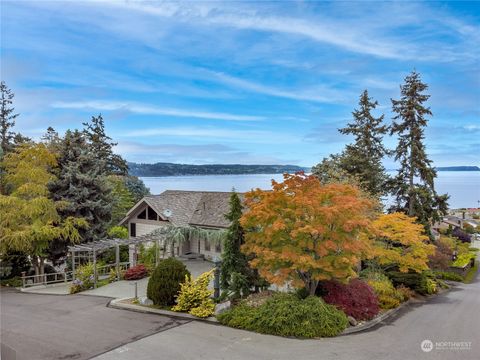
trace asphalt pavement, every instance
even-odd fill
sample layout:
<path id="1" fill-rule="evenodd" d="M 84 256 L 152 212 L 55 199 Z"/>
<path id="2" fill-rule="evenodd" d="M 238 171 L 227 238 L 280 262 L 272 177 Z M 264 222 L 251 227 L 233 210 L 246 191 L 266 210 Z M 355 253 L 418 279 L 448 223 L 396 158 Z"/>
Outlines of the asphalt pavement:
<path id="1" fill-rule="evenodd" d="M 105 307 L 111 298 L 93 296 L 75 295 L 41 295 L 1 289 L 0 297 L 2 360 L 21 360 L 88 359 L 94 356 L 134 341 L 146 336 L 166 330 L 185 323 L 185 321 L 162 316 L 153 316 L 146 314 L 119 310 Z"/>

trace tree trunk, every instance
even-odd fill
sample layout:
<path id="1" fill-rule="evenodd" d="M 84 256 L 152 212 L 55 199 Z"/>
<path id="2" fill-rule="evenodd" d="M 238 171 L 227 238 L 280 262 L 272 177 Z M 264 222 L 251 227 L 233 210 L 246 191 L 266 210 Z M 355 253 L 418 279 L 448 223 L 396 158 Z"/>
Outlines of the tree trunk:
<path id="1" fill-rule="evenodd" d="M 410 216 L 414 216 L 414 174 L 415 172 L 413 166 L 413 161 L 414 157 L 413 150 L 413 135 L 411 141 L 412 142 L 410 152 L 410 162 L 409 183 L 409 204 L 408 215 Z"/>
<path id="2" fill-rule="evenodd" d="M 319 283 L 318 280 L 310 280 L 308 285 L 307 288 L 309 292 L 309 295 L 314 296 Z"/>
<path id="3" fill-rule="evenodd" d="M 40 283 L 45 281 L 44 276 L 40 276 L 45 274 L 44 273 L 44 259 L 38 256 L 34 256 L 32 257 L 35 274 L 34 283 Z"/>

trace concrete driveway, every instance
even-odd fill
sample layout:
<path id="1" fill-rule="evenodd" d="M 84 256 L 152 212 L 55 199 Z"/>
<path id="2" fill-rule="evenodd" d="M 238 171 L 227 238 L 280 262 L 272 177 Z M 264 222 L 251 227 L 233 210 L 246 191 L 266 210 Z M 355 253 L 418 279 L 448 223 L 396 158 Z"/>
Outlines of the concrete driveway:
<path id="1" fill-rule="evenodd" d="M 0 295 L 2 360 L 63 359 L 87 359 L 135 340 L 185 323 L 185 321 L 161 316 L 155 316 L 127 311 L 118 310 L 105 307 L 110 299 L 104 297 L 76 295 L 65 296 L 59 295 L 41 295 L 1 289 Z"/>

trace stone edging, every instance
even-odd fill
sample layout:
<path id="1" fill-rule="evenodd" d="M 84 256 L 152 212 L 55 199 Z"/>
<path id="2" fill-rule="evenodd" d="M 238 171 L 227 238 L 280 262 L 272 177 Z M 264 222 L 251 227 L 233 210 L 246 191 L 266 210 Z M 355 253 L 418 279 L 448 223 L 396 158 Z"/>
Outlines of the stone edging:
<path id="1" fill-rule="evenodd" d="M 167 316 L 181 319 L 193 321 L 193 320 L 205 322 L 213 324 L 219 324 L 218 320 L 215 317 L 201 318 L 185 313 L 177 312 L 166 310 L 153 308 L 146 306 L 134 304 L 128 304 L 121 301 L 132 299 L 130 298 L 112 299 L 107 305 L 107 307 L 115 308 L 117 309 L 133 311 L 145 313 L 150 313 L 154 314 Z"/>
<path id="2" fill-rule="evenodd" d="M 401 304 L 397 308 L 391 309 L 387 311 L 373 319 L 367 322 L 357 326 L 353 326 L 349 327 L 342 332 L 339 336 L 348 335 L 364 331 L 373 327 L 383 321 L 387 319 L 395 314 L 401 309 L 411 302 L 411 298 L 405 302 Z"/>

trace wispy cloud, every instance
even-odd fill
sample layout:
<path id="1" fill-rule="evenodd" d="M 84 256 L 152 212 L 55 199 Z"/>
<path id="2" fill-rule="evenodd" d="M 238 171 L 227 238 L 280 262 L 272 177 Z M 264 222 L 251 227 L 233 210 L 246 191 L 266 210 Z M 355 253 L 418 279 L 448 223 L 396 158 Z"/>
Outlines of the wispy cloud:
<path id="1" fill-rule="evenodd" d="M 150 128 L 135 130 L 123 134 L 124 137 L 156 137 L 160 136 L 183 137 L 196 139 L 211 138 L 220 139 L 245 143 L 263 143 L 267 144 L 283 142 L 293 144 L 302 140 L 297 134 L 286 134 L 271 130 L 245 130 L 225 128 L 221 128 L 210 126 L 184 126 L 182 127 L 172 127 Z"/>
<path id="2" fill-rule="evenodd" d="M 153 16 L 166 17 L 174 17 L 178 19 L 200 21 L 208 25 L 218 25 L 240 29 L 262 31 L 294 35 L 308 38 L 312 40 L 336 46 L 354 52 L 388 58 L 404 59 L 410 56 L 401 44 L 389 42 L 379 38 L 372 38 L 363 33 L 361 28 L 350 29 L 338 23 L 330 21 L 325 17 L 314 22 L 300 18 L 281 16 L 267 16 L 251 10 L 247 11 L 237 7 L 231 11 L 217 3 L 211 5 L 187 3 L 178 4 L 166 3 L 159 3 L 155 4 L 135 1 L 122 2 L 116 1 L 108 1 L 101 3 L 130 10 L 143 12 Z"/>
<path id="3" fill-rule="evenodd" d="M 76 102 L 54 102 L 51 107 L 59 109 L 80 109 L 106 111 L 112 111 L 121 110 L 139 114 L 156 115 L 178 117 L 233 121 L 261 121 L 266 119 L 261 116 L 244 115 L 216 112 L 212 112 L 197 110 L 190 110 L 170 108 L 165 108 L 152 105 L 126 102 L 110 101 L 80 101 Z"/>
<path id="4" fill-rule="evenodd" d="M 349 95 L 348 91 L 343 91 L 324 85 L 320 85 L 309 88 L 299 88 L 287 90 L 265 85 L 247 80 L 236 77 L 224 73 L 216 72 L 213 74 L 215 79 L 223 83 L 234 87 L 238 89 L 242 89 L 247 91 L 259 93 L 277 97 L 299 100 L 304 100 L 325 103 L 334 103 L 343 102 L 347 99 Z"/>

